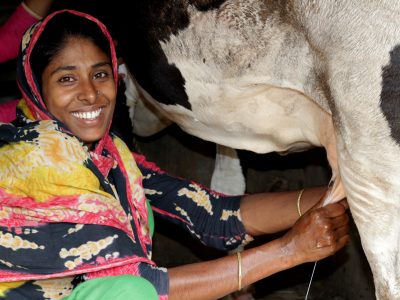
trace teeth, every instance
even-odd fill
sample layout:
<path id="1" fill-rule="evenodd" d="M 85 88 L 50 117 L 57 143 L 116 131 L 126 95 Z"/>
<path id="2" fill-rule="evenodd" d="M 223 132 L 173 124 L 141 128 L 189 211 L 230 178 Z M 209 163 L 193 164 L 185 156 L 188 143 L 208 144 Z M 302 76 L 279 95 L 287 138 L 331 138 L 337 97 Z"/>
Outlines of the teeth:
<path id="1" fill-rule="evenodd" d="M 71 114 L 76 117 L 81 119 L 88 120 L 95 120 L 100 114 L 102 110 L 102 108 L 98 108 L 100 109 L 94 111 L 88 112 L 72 112 Z"/>

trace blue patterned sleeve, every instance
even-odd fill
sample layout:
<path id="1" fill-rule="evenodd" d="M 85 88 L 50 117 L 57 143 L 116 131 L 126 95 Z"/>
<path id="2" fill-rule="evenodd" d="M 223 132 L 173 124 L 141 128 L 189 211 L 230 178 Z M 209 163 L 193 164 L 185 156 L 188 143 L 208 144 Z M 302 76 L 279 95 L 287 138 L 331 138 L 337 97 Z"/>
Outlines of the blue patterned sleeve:
<path id="1" fill-rule="evenodd" d="M 148 162 L 143 156 L 134 154 L 137 163 L 143 175 L 143 184 L 146 195 L 152 206 L 154 213 L 183 227 L 203 243 L 208 246 L 223 250 L 231 250 L 252 240 L 251 236 L 245 233 L 245 229 L 240 217 L 240 202 L 243 195 L 235 196 L 229 196 L 217 193 L 198 184 L 192 181 L 171 176 L 159 168 L 153 163 Z"/>

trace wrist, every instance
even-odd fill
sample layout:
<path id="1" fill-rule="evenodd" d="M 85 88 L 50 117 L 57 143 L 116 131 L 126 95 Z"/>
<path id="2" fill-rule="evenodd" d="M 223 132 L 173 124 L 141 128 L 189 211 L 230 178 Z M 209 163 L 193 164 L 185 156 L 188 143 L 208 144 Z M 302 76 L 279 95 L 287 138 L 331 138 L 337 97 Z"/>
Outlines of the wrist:
<path id="1" fill-rule="evenodd" d="M 296 251 L 296 246 L 294 241 L 289 239 L 284 236 L 281 238 L 277 239 L 277 241 L 280 245 L 279 246 L 281 250 L 282 261 L 283 263 L 284 269 L 288 269 L 297 266 L 297 265 L 301 264 L 301 260 L 298 255 L 298 251 Z"/>
<path id="2" fill-rule="evenodd" d="M 321 201 L 326 193 L 328 189 L 324 186 L 319 186 L 321 187 L 314 187 L 305 189 L 301 197 L 301 202 L 300 204 L 301 212 L 303 215 L 311 209 L 319 206 Z"/>
<path id="3" fill-rule="evenodd" d="M 38 1 L 32 0 L 23 0 L 21 4 L 25 11 L 31 15 L 33 17 L 38 20 L 42 19 L 46 16 L 50 9 L 52 2 L 52 0 L 42 0 Z"/>
<path id="4" fill-rule="evenodd" d="M 34 18 L 38 20 L 41 20 L 43 17 L 35 12 L 31 9 L 28 6 L 25 2 L 22 2 L 21 5 L 28 14 L 30 15 Z"/>

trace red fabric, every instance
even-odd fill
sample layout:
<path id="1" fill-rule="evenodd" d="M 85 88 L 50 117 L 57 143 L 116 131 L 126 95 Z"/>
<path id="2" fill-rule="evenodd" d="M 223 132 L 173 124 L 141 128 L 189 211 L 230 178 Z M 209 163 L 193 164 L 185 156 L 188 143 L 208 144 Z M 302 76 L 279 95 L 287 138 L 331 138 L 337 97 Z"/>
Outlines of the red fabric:
<path id="1" fill-rule="evenodd" d="M 9 123 L 15 119 L 16 117 L 16 107 L 18 103 L 18 100 L 14 100 L 9 102 L 4 103 L 0 103 L 0 122 L 5 123 Z M 1 46 L 0 49 L 2 49 Z"/>
<path id="2" fill-rule="evenodd" d="M 21 41 L 23 35 L 28 28 L 33 24 L 38 21 L 23 8 L 22 5 L 19 5 L 14 12 L 8 19 L 0 29 L 0 45 L 2 45 L 0 48 L 0 63 L 8 61 L 16 58 L 18 54 Z"/>

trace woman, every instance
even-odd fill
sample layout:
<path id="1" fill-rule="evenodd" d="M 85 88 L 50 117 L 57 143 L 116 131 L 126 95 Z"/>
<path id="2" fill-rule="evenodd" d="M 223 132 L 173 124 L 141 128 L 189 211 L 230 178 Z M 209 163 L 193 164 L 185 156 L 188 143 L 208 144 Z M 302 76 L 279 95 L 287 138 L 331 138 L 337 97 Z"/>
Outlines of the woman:
<path id="1" fill-rule="evenodd" d="M 146 299 L 216 299 L 277 272 L 307 262 L 319 260 L 333 254 L 348 242 L 348 217 L 343 204 L 334 204 L 321 208 L 316 208 L 326 189 L 322 188 L 309 189 L 301 193 L 260 194 L 228 197 L 208 190 L 192 182 L 168 176 L 139 155 L 133 156 L 123 142 L 109 131 L 116 99 L 117 81 L 117 62 L 112 40 L 103 24 L 90 16 L 75 11 L 57 11 L 29 30 L 23 40 L 23 51 L 18 62 L 18 81 L 25 99 L 20 101 L 17 119 L 11 124 L 0 124 L 0 258 L 0 278 L 2 295 L 7 299 Z M 229 256 L 215 260 L 167 269 L 157 267 L 151 259 L 153 223 L 152 211 L 182 226 L 203 242 L 211 246 L 227 250 L 233 249 L 250 241 L 253 236 L 291 229 L 281 237 L 269 243 Z M 152 209 L 148 206 L 147 197 L 151 203 Z"/>

